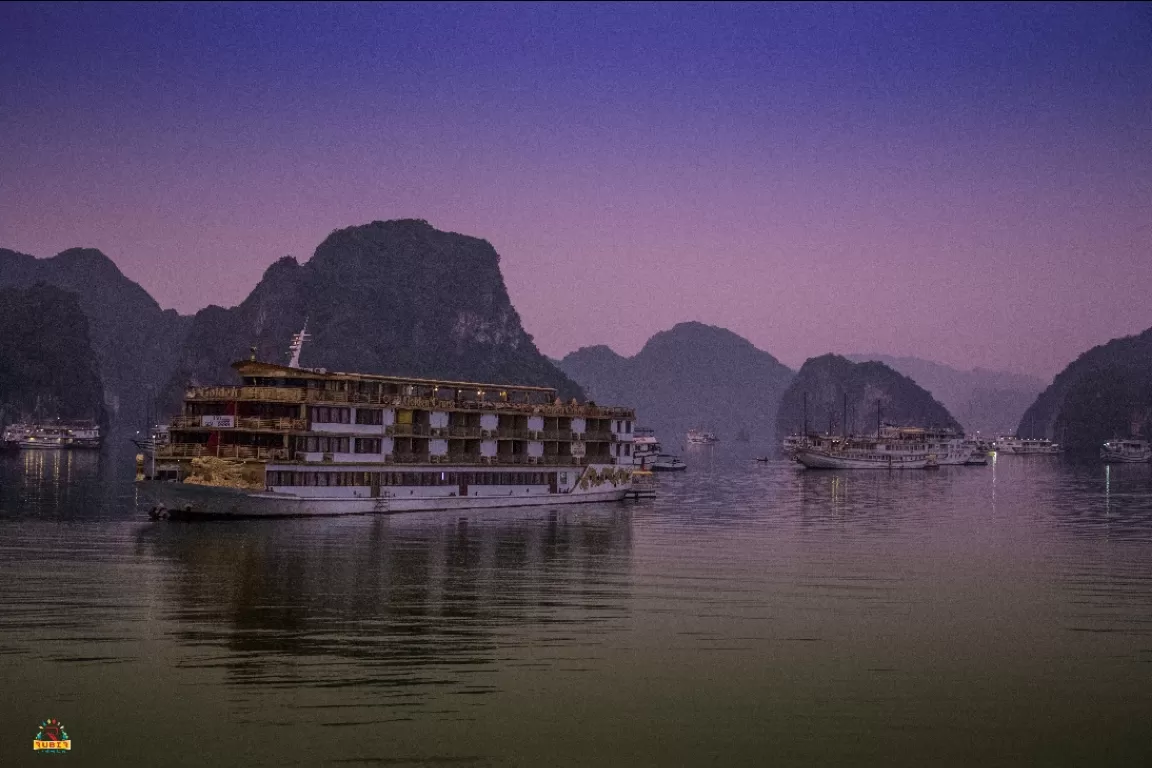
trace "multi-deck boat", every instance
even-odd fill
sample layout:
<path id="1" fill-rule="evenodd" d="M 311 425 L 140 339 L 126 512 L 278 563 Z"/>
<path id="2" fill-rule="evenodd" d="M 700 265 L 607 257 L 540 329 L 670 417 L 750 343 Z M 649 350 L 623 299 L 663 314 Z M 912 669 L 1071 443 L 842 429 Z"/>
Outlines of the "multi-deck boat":
<path id="1" fill-rule="evenodd" d="M 1124 440 L 1114 440 L 1103 443 L 1100 453 L 1101 459 L 1110 463 L 1142 463 L 1152 461 L 1152 448 L 1147 441 L 1138 439 L 1126 439 Z"/>
<path id="2" fill-rule="evenodd" d="M 962 465 L 968 463 L 972 455 L 972 449 L 965 445 L 964 437 L 951 429 L 943 428 L 902 427 L 886 425 L 880 429 L 880 438 L 887 442 L 899 442 L 905 444 L 914 451 L 925 450 L 932 454 L 937 465 Z"/>
<path id="3" fill-rule="evenodd" d="M 648 468 L 661 453 L 662 447 L 653 430 L 645 427 L 637 427 L 633 435 L 632 452 L 632 464 L 639 468 Z"/>
<path id="4" fill-rule="evenodd" d="M 18 450 L 21 442 L 29 436 L 33 431 L 35 427 L 31 424 L 22 422 L 8 425 L 4 429 L 1 444 L 4 449 L 11 450 Z"/>
<path id="5" fill-rule="evenodd" d="M 1021 455 L 1055 455 L 1061 453 L 1061 446 L 1046 439 L 1007 437 L 1000 437 L 995 444 L 995 449 L 998 454 Z"/>
<path id="6" fill-rule="evenodd" d="M 652 430 L 648 428 L 637 428 L 634 434 L 632 449 L 632 462 L 634 466 L 642 470 L 661 471 L 675 471 L 684 470 L 688 467 L 683 460 L 662 452 L 662 447 Z"/>
<path id="7" fill-rule="evenodd" d="M 43 449 L 55 450 L 60 449 L 98 449 L 101 444 L 100 428 L 95 422 L 87 421 L 45 424 L 15 425 L 20 429 L 14 430 L 13 434 L 21 434 L 17 441 L 20 448 L 36 450 Z M 6 431 L 4 440 L 8 440 L 9 433 Z"/>
<path id="8" fill-rule="evenodd" d="M 193 386 L 187 390 L 182 413 L 170 423 L 168 444 L 155 446 L 154 467 L 142 467 L 141 491 L 157 503 L 156 514 L 247 516 L 330 515 L 548 505 L 620 500 L 630 495 L 634 410 L 560 401 L 553 388 L 334 372 L 298 367 L 303 332 L 294 339 L 292 361 L 288 366 L 250 360 L 232 364 L 243 382 L 233 386 Z"/>
<path id="9" fill-rule="evenodd" d="M 687 443 L 693 445 L 711 445 L 719 442 L 719 438 L 712 432 L 701 429 L 690 429 L 687 434 Z"/>
<path id="10" fill-rule="evenodd" d="M 915 469 L 966 464 L 972 457 L 972 451 L 963 438 L 950 429 L 944 429 L 883 425 L 876 436 L 789 436 L 784 442 L 784 450 L 795 460 L 807 467 L 819 469 Z"/>
<path id="11" fill-rule="evenodd" d="M 880 437 L 809 436 L 806 443 L 795 448 L 793 456 L 796 461 L 809 469 L 924 469 L 931 465 L 937 466 L 936 455 L 928 450 L 926 444 Z"/>

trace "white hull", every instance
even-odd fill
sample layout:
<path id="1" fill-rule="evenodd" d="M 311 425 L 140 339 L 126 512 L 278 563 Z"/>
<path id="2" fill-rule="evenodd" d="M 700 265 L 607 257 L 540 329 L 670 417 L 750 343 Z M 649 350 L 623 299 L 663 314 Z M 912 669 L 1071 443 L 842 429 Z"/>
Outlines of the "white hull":
<path id="1" fill-rule="evenodd" d="M 1006 438 L 997 441 L 995 449 L 998 454 L 1009 455 L 1059 455 L 1061 451 L 1060 445 L 1045 439 L 1026 438 Z"/>
<path id="2" fill-rule="evenodd" d="M 97 450 L 101 447 L 98 442 L 55 439 L 40 439 L 38 440 L 25 440 L 18 443 L 19 448 L 23 450 Z"/>
<path id="3" fill-rule="evenodd" d="M 710 432 L 695 429 L 689 431 L 687 435 L 687 444 L 692 445 L 713 445 L 719 442 L 719 438 Z"/>
<path id="4" fill-rule="evenodd" d="M 19 442 L 19 447 L 23 450 L 61 450 L 67 447 L 62 441 L 54 439 L 43 439 L 41 440 L 24 440 Z"/>
<path id="5" fill-rule="evenodd" d="M 796 451 L 794 459 L 809 469 L 880 469 L 884 470 L 923 469 L 930 464 L 929 457 L 922 455 L 884 457 L 883 459 L 858 458 L 807 448 L 803 448 Z"/>
<path id="6" fill-rule="evenodd" d="M 987 463 L 986 456 L 982 462 L 975 460 L 972 454 L 966 450 L 956 450 L 945 453 L 936 455 L 935 460 L 937 464 L 942 466 L 951 465 L 967 465 Z"/>
<path id="7" fill-rule="evenodd" d="M 257 492 L 179 482 L 143 481 L 138 483 L 141 493 L 171 513 L 186 516 L 227 517 L 279 517 L 330 516 L 507 508 L 618 501 L 625 499 L 631 490 L 630 484 L 561 493 L 497 496 L 418 496 L 420 489 L 388 489 L 391 494 L 378 497 L 303 497 L 285 493 Z"/>

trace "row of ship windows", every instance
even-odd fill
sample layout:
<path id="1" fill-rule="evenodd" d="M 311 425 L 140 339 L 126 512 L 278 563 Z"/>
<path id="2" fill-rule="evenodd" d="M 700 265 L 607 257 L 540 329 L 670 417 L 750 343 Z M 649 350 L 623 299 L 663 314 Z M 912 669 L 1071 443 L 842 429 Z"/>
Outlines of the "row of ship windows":
<path id="1" fill-rule="evenodd" d="M 347 437 L 309 437 L 297 438 L 297 450 L 308 452 L 341 453 L 350 453 L 349 448 L 353 448 L 352 453 L 365 454 L 377 454 L 381 452 L 382 441 L 378 438 L 357 438 L 353 440 Z"/>
<path id="2" fill-rule="evenodd" d="M 269 470 L 266 475 L 267 486 L 365 486 L 445 486 L 472 485 L 547 485 L 557 473 L 535 472 L 519 473 L 503 472 L 309 472 L 279 470 Z M 568 472 L 561 472 L 558 477 L 561 485 L 568 483 Z"/>
<path id="3" fill-rule="evenodd" d="M 351 409 L 346 407 L 313 406 L 311 410 L 312 421 L 316 423 L 337 424 L 346 424 L 353 423 Z M 356 408 L 354 423 L 362 425 L 383 425 L 383 409 Z M 624 420 L 615 420 L 614 425 L 616 433 L 632 434 L 632 422 Z M 407 422 L 405 418 L 401 418 L 400 422 Z"/>
<path id="4" fill-rule="evenodd" d="M 335 407 L 315 406 L 311 409 L 312 421 L 319 423 L 331 423 L 346 424 L 351 423 L 351 409 L 346 407 Z M 383 425 L 383 409 L 377 409 L 357 408 L 355 416 L 355 423 L 365 425 Z"/>
<path id="5" fill-rule="evenodd" d="M 308 452 L 339 453 L 350 453 L 349 448 L 352 447 L 352 453 L 361 454 L 380 454 L 383 441 L 377 438 L 357 438 L 353 439 L 346 437 L 323 437 L 309 436 L 307 437 L 297 438 L 297 450 Z M 622 448 L 624 456 L 631 456 L 631 447 L 630 443 L 624 443 Z"/>
<path id="6" fill-rule="evenodd" d="M 878 461 L 891 461 L 895 462 L 908 461 L 916 461 L 925 458 L 926 454 L 866 454 L 862 455 L 850 455 L 849 458 Z"/>

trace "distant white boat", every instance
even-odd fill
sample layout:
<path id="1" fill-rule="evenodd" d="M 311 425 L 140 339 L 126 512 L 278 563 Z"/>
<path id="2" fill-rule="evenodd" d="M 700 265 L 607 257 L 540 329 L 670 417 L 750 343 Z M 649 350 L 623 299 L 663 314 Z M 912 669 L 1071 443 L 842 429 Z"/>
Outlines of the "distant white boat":
<path id="1" fill-rule="evenodd" d="M 711 445 L 719 442 L 719 438 L 716 437 L 714 433 L 700 429 L 690 429 L 687 434 L 687 443 L 693 445 Z"/>
<path id="2" fill-rule="evenodd" d="M 641 468 L 648 468 L 655 458 L 661 454 L 662 447 L 651 428 L 637 427 L 634 433 L 632 451 L 632 465 Z"/>
<path id="3" fill-rule="evenodd" d="M 782 451 L 788 459 L 795 460 L 796 451 L 808 445 L 808 438 L 800 434 L 792 434 L 785 437 L 781 446 Z"/>
<path id="4" fill-rule="evenodd" d="M 686 463 L 680 458 L 668 455 L 660 455 L 647 467 L 653 471 L 667 472 L 670 471 L 682 471 L 687 469 Z"/>
<path id="5" fill-rule="evenodd" d="M 963 445 L 965 449 L 970 452 L 968 457 L 964 463 L 967 465 L 987 465 L 989 461 L 990 444 L 980 439 L 969 439 L 964 441 Z"/>
<path id="6" fill-rule="evenodd" d="M 1060 453 L 1062 449 L 1059 445 L 1046 439 L 1003 437 L 996 440 L 995 449 L 997 453 L 1012 455 L 1055 455 Z"/>
<path id="7" fill-rule="evenodd" d="M 1127 439 L 1125 440 L 1114 440 L 1104 443 L 1100 452 L 1101 459 L 1110 463 L 1143 463 L 1152 461 L 1152 448 L 1146 440 Z"/>
<path id="8" fill-rule="evenodd" d="M 637 428 L 633 436 L 632 459 L 633 466 L 652 471 L 674 471 L 683 470 L 687 468 L 682 459 L 662 453 L 662 447 L 651 429 L 645 428 Z"/>

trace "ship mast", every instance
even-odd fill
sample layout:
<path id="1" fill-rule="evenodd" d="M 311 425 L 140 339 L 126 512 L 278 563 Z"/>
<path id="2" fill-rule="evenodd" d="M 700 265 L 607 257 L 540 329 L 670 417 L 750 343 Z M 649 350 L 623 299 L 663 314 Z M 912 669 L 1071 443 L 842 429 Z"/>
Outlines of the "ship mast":
<path id="1" fill-rule="evenodd" d="M 311 336 L 306 332 L 307 324 L 307 318 L 306 318 L 302 329 L 299 333 L 294 334 L 290 348 L 291 357 L 288 368 L 300 368 L 300 355 L 304 342 Z"/>

